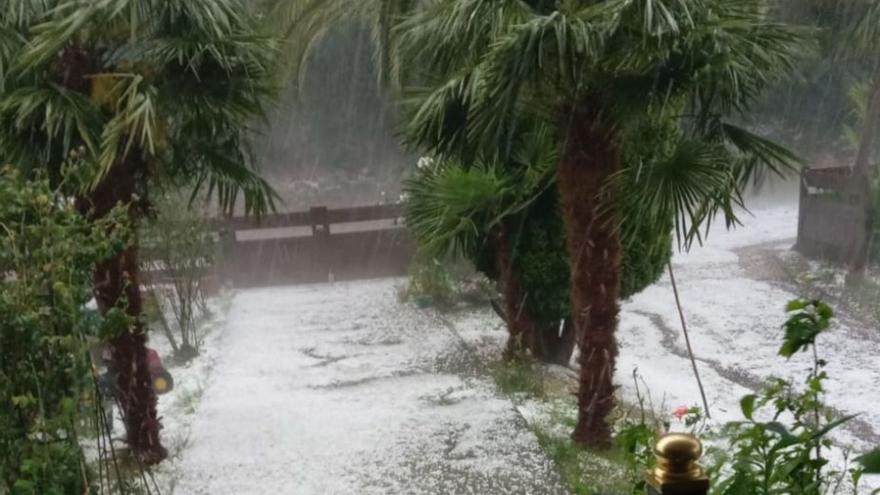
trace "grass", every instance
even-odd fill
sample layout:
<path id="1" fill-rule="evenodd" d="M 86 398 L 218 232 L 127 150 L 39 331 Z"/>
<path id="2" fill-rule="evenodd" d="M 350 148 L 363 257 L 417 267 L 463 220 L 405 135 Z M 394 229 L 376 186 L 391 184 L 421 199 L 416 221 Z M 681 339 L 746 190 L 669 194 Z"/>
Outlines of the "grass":
<path id="1" fill-rule="evenodd" d="M 540 445 L 554 463 L 563 481 L 574 495 L 619 495 L 633 493 L 634 478 L 621 449 L 599 452 L 577 446 L 568 436 L 575 426 L 577 410 L 568 386 L 552 375 L 545 376 L 542 365 L 527 357 L 521 357 L 508 361 L 499 361 L 489 367 L 499 391 L 517 401 L 534 401 L 543 413 L 534 418 L 528 419 L 530 426 Z"/>
<path id="2" fill-rule="evenodd" d="M 494 363 L 490 366 L 490 371 L 500 391 L 506 396 L 523 396 L 534 399 L 541 399 L 545 397 L 545 392 L 543 370 L 540 364 L 525 356 L 519 356 L 507 361 L 501 361 Z"/>
<path id="3" fill-rule="evenodd" d="M 183 390 L 175 402 L 175 406 L 186 414 L 190 415 L 194 414 L 200 402 L 200 400 L 204 392 L 204 387 L 200 384 L 197 386 Z"/>

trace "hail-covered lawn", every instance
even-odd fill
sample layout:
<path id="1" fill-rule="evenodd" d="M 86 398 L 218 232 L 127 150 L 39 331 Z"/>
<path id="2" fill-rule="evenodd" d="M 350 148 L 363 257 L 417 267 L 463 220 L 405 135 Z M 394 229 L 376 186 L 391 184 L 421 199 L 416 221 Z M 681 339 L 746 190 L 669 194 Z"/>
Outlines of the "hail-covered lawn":
<path id="1" fill-rule="evenodd" d="M 806 262 L 790 250 L 796 241 L 797 206 L 763 208 L 743 217 L 744 226 L 728 232 L 722 227 L 713 229 L 704 244 L 674 256 L 674 270 L 690 335 L 712 415 L 709 428 L 717 428 L 727 422 L 742 420 L 739 402 L 744 395 L 760 392 L 770 376 L 789 379 L 801 386 L 812 364 L 813 355 L 805 352 L 788 360 L 778 356 L 787 301 L 807 295 L 801 280 L 810 277 L 819 265 Z M 703 406 L 687 352 L 669 276 L 665 274 L 657 283 L 623 303 L 618 334 L 620 350 L 615 378 L 622 400 L 631 406 L 637 403 L 639 393 L 648 408 L 672 421 L 672 430 L 689 430 L 670 416 L 677 406 Z M 849 459 L 880 444 L 880 327 L 839 310 L 831 329 L 817 340 L 819 357 L 828 361 L 827 402 L 837 416 L 858 415 L 831 435 L 844 448 L 831 453 L 836 469 L 846 468 L 845 451 L 850 450 Z M 490 310 L 480 310 L 453 319 L 457 328 L 474 343 L 486 342 L 486 327 L 502 327 Z M 559 410 L 558 405 L 526 400 L 519 408 L 530 422 L 546 425 Z M 880 486 L 880 476 L 868 476 L 862 480 L 864 494 Z M 566 370 L 571 384 L 575 370 Z"/>
<path id="2" fill-rule="evenodd" d="M 813 363 L 812 353 L 802 353 L 788 360 L 778 355 L 783 333 L 781 326 L 786 318 L 784 307 L 789 300 L 804 296 L 785 262 L 796 236 L 797 210 L 794 206 L 755 211 L 738 230 L 713 232 L 705 245 L 674 257 L 674 269 L 692 342 L 713 418 L 717 422 L 742 419 L 739 406 L 741 396 L 760 389 L 768 377 L 775 376 L 790 379 L 801 385 Z M 701 401 L 689 362 L 669 278 L 665 275 L 658 283 L 624 303 L 619 334 L 622 347 L 617 376 L 626 395 L 635 398 L 631 374 L 634 368 L 648 385 L 656 401 L 665 396 L 667 406 L 700 405 Z M 860 414 L 834 435 L 843 443 L 858 449 L 880 446 L 880 343 L 880 330 L 839 312 L 832 328 L 817 340 L 819 357 L 828 361 L 827 403 L 841 415 Z"/>
<path id="3" fill-rule="evenodd" d="M 499 396 L 455 333 L 424 311 L 397 302 L 395 287 L 401 281 L 383 280 L 241 291 L 233 299 L 221 338 L 215 339 L 214 365 L 189 425 L 176 420 L 173 435 L 188 437 L 169 466 L 162 466 L 159 478 L 177 494 L 239 495 L 281 493 L 312 494 L 359 493 L 565 494 L 553 466 L 512 404 Z M 178 401 L 162 399 L 161 408 L 164 417 L 186 414 Z"/>
<path id="4" fill-rule="evenodd" d="M 564 493 L 559 475 L 525 423 L 546 421 L 546 407 L 520 400 L 516 406 L 497 392 L 485 370 L 486 363 L 497 358 L 504 339 L 503 323 L 486 307 L 440 318 L 397 300 L 395 279 L 240 291 L 233 297 L 225 323 L 209 338 L 207 355 L 180 372 L 177 389 L 159 403 L 175 458 L 159 469 L 159 480 L 176 494 L 351 493 L 530 493 Z M 743 395 L 759 391 L 770 375 L 800 380 L 813 361 L 808 353 L 787 360 L 777 355 L 786 302 L 801 295 L 787 259 L 796 234 L 797 212 L 793 206 L 756 210 L 737 231 L 713 230 L 704 246 L 674 256 L 674 266 L 692 342 L 709 401 L 713 426 L 740 419 L 739 400 Z M 687 356 L 668 275 L 623 304 L 619 331 L 620 351 L 616 378 L 624 402 L 635 403 L 634 370 L 643 396 L 649 391 L 655 413 L 667 414 L 680 405 L 701 405 L 700 397 Z M 819 339 L 819 355 L 828 361 L 828 402 L 838 415 L 860 415 L 834 434 L 835 440 L 857 452 L 880 445 L 880 330 L 842 313 L 830 331 Z M 835 464 L 842 468 L 842 452 L 836 451 Z"/>

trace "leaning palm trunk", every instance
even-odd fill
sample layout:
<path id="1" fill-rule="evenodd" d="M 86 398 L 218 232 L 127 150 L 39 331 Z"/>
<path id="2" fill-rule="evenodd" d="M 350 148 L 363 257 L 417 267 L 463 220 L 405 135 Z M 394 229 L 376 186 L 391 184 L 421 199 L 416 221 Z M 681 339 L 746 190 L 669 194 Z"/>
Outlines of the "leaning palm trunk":
<path id="1" fill-rule="evenodd" d="M 620 158 L 613 127 L 603 124 L 596 112 L 589 108 L 579 107 L 566 116 L 563 150 L 558 182 L 571 266 L 571 292 L 572 316 L 578 334 L 580 376 L 578 393 L 578 419 L 572 438 L 577 444 L 601 448 L 611 446 L 611 429 L 606 419 L 614 406 L 614 390 L 613 379 L 618 348 L 615 336 L 619 309 L 621 244 L 614 210 L 611 206 L 611 198 L 604 189 L 609 179 L 620 168 Z"/>
<path id="2" fill-rule="evenodd" d="M 544 354 L 538 326 L 528 306 L 528 295 L 520 281 L 513 262 L 513 251 L 508 227 L 503 225 L 499 230 L 496 236 L 496 259 L 500 285 L 504 299 L 504 312 L 509 334 L 504 354 L 504 358 L 509 360 L 528 350 L 535 359 L 541 360 Z"/>
<path id="3" fill-rule="evenodd" d="M 494 250 L 496 258 L 496 267 L 498 274 L 498 283 L 502 291 L 504 302 L 503 308 L 496 308 L 497 312 L 507 324 L 509 335 L 503 358 L 508 360 L 527 351 L 535 359 L 542 362 L 568 366 L 575 343 L 575 330 L 569 318 L 562 322 L 549 322 L 538 317 L 533 309 L 535 301 L 528 300 L 530 295 L 517 268 L 513 246 L 510 233 L 512 229 L 509 225 L 502 225 L 495 234 Z"/>
<path id="4" fill-rule="evenodd" d="M 854 168 L 854 173 L 858 180 L 860 189 L 859 194 L 859 203 L 865 214 L 865 230 L 864 235 L 857 235 L 851 253 L 847 280 L 851 283 L 858 282 L 863 276 L 868 263 L 870 247 L 869 242 L 874 226 L 874 216 L 878 213 L 873 210 L 873 192 L 871 186 L 876 173 L 872 168 L 871 158 L 873 154 L 875 137 L 877 133 L 877 128 L 880 123 L 880 73 L 875 77 L 870 91 L 863 129 L 857 157 Z"/>
<path id="5" fill-rule="evenodd" d="M 141 463 L 149 465 L 160 462 L 167 457 L 167 452 L 161 444 L 159 437 L 160 424 L 156 409 L 157 401 L 148 368 L 146 346 L 147 336 L 142 322 L 143 304 L 139 276 L 138 244 L 135 240 L 127 249 L 97 266 L 94 272 L 94 286 L 96 302 L 101 313 L 105 314 L 114 308 L 123 308 L 132 321 L 131 327 L 110 340 L 113 364 L 117 375 L 117 397 L 126 427 L 128 445 Z M 145 165 L 138 160 L 129 159 L 115 165 L 102 183 L 85 198 L 80 198 L 79 205 L 81 211 L 92 218 L 101 218 L 119 203 L 130 205 L 130 214 L 133 222 L 137 221 L 139 207 L 136 193 L 138 178 L 142 177 Z"/>

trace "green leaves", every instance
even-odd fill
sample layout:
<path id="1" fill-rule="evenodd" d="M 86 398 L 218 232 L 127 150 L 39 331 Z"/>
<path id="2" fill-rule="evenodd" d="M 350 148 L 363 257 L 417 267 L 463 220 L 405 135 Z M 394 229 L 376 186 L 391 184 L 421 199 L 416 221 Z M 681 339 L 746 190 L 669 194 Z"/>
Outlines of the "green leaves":
<path id="1" fill-rule="evenodd" d="M 880 447 L 868 453 L 853 459 L 862 466 L 865 474 L 880 474 Z"/>
<path id="2" fill-rule="evenodd" d="M 829 327 L 833 312 L 828 305 L 819 301 L 794 300 L 788 303 L 786 310 L 789 314 L 789 318 L 783 326 L 784 332 L 783 344 L 779 351 L 780 355 L 788 358 L 799 352 L 807 349 L 810 345 L 814 345 L 816 337 Z"/>
<path id="3" fill-rule="evenodd" d="M 249 213 L 264 213 L 273 207 L 274 193 L 254 172 L 252 157 L 246 150 L 255 121 L 263 116 L 264 109 L 275 90 L 272 80 L 277 43 L 259 30 L 256 20 L 239 0 L 212 0 L 193 2 L 178 0 L 43 0 L 29 10 L 15 1 L 15 9 L 0 12 L 0 107 L 0 162 L 11 162 L 25 169 L 49 169 L 53 181 L 59 178 L 62 169 L 75 167 L 80 173 L 69 192 L 79 195 L 87 194 L 125 161 L 142 191 L 156 175 L 217 193 L 225 210 L 231 208 L 242 195 Z"/>
<path id="4" fill-rule="evenodd" d="M 751 394 L 745 396 L 741 399 L 740 404 L 741 410 L 744 417 L 749 420 L 753 420 L 753 414 L 755 410 L 756 402 L 758 396 Z"/>
<path id="5" fill-rule="evenodd" d="M 408 226 L 421 246 L 432 256 L 443 256 L 447 254 L 474 256 L 499 215 L 518 199 L 513 176 L 502 168 L 494 165 L 478 164 L 466 169 L 458 161 L 427 165 L 413 178 L 405 181 L 403 189 L 406 196 L 405 211 Z"/>
<path id="6" fill-rule="evenodd" d="M 110 325 L 85 306 L 93 297 L 91 286 L 94 266 L 127 245 L 127 225 L 120 223 L 128 219 L 125 209 L 119 208 L 100 221 L 90 225 L 72 206 L 69 197 L 50 187 L 45 175 L 37 172 L 35 180 L 27 181 L 14 168 L 6 166 L 0 173 L 0 330 L 0 407 L 0 487 L 14 486 L 13 493 L 78 493 L 84 485 L 80 468 L 81 452 L 73 429 L 85 405 L 83 398 L 92 385 L 86 338 L 96 338 L 102 328 Z"/>

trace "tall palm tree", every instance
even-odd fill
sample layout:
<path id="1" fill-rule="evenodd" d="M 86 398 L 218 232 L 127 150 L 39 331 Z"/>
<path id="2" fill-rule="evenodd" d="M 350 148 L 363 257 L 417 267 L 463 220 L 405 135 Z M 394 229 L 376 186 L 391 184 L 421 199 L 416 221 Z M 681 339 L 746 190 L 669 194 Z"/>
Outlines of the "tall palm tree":
<path id="1" fill-rule="evenodd" d="M 1 0 L 0 11 L 0 162 L 16 164 L 24 170 L 45 169 L 53 177 L 76 175 L 79 185 L 70 191 L 83 215 L 95 220 L 104 217 L 117 203 L 130 204 L 131 220 L 136 223 L 149 209 L 149 185 L 159 175 L 191 186 L 194 195 L 202 192 L 217 199 L 226 212 L 232 209 L 242 196 L 246 211 L 260 213 L 272 206 L 272 189 L 252 169 L 247 148 L 250 121 L 260 116 L 271 92 L 273 40 L 261 34 L 245 6 L 237 0 Z M 124 324 L 109 337 L 118 374 L 118 389 L 130 447 L 144 463 L 157 463 L 167 455 L 159 439 L 160 426 L 146 361 L 146 336 L 141 319 L 142 301 L 138 278 L 138 250 L 136 242 L 116 257 L 99 266 L 94 274 L 95 294 L 100 311 L 124 316 Z"/>
<path id="2" fill-rule="evenodd" d="M 878 175 L 877 164 L 871 163 L 875 156 L 876 141 L 880 132 L 880 49 L 880 3 L 856 1 L 850 16 L 855 21 L 845 28 L 846 34 L 844 38 L 841 53 L 845 58 L 853 58 L 866 69 L 866 97 L 857 157 L 854 166 L 854 175 L 861 186 L 859 193 L 859 202 L 865 212 L 866 222 L 865 234 L 856 237 L 851 256 L 848 277 L 849 281 L 858 281 L 863 275 L 868 263 L 870 248 L 870 241 L 874 227 L 875 216 L 873 195 L 878 193 L 872 186 Z"/>
<path id="3" fill-rule="evenodd" d="M 540 129 L 518 138 L 510 164 L 486 163 L 478 160 L 467 165 L 457 160 L 429 162 L 431 166 L 422 166 L 404 182 L 406 223 L 423 251 L 434 257 L 461 256 L 472 261 L 478 270 L 496 283 L 502 295 L 502 304 L 494 307 L 507 324 L 509 334 L 505 355 L 509 358 L 524 351 L 545 362 L 568 365 L 573 350 L 575 334 L 567 304 L 570 273 L 557 191 L 555 185 L 557 156 L 555 143 L 549 129 Z M 671 219 L 667 217 L 661 228 L 643 222 L 641 209 L 621 204 L 621 234 L 623 253 L 621 296 L 626 298 L 643 290 L 659 278 L 671 256 Z M 640 131 L 638 138 L 642 146 L 624 155 L 624 162 L 631 164 L 630 175 L 644 162 L 664 153 L 666 135 L 655 127 Z"/>
<path id="4" fill-rule="evenodd" d="M 484 154 L 505 156 L 524 118 L 540 119 L 556 129 L 559 157 L 558 182 L 570 260 L 572 317 L 579 329 L 580 365 L 579 418 L 572 438 L 583 445 L 609 446 L 612 432 L 605 419 L 614 406 L 613 374 L 618 350 L 615 337 L 619 307 L 621 245 L 616 206 L 624 193 L 658 226 L 671 215 L 681 244 L 701 240 L 701 228 L 719 213 L 733 225 L 742 185 L 767 170 L 778 170 L 792 159 L 785 150 L 726 121 L 727 116 L 746 112 L 763 89 L 790 71 L 804 41 L 798 31 L 768 20 L 768 4 L 761 0 L 498 0 L 430 0 L 400 23 L 400 48 L 405 49 L 404 62 L 427 86 L 415 96 L 406 132 L 411 141 L 440 155 L 467 156 L 478 150 Z M 638 140 L 627 140 L 627 130 L 639 121 L 676 122 L 681 131 L 670 135 L 670 153 L 639 165 L 637 184 L 621 189 L 621 153 L 627 146 L 639 146 Z"/>
<path id="5" fill-rule="evenodd" d="M 283 41 L 281 59 L 284 65 L 280 73 L 286 79 L 290 77 L 301 80 L 307 60 L 317 42 L 333 27 L 346 22 L 360 23 L 370 30 L 378 68 L 377 77 L 395 87 L 399 77 L 398 53 L 399 47 L 394 28 L 400 16 L 416 8 L 419 2 L 415 0 L 260 0 L 259 9 Z"/>

